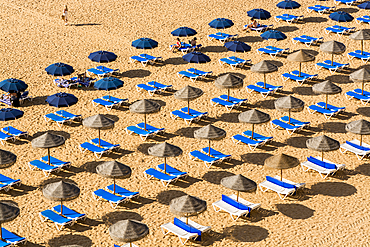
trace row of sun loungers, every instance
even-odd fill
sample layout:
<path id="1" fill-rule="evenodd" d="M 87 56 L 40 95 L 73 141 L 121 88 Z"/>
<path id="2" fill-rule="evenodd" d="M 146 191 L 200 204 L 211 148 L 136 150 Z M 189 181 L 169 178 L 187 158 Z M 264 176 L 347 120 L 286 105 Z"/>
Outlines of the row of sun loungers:
<path id="1" fill-rule="evenodd" d="M 49 162 L 49 158 L 48 156 L 44 156 L 39 160 L 35 160 L 28 162 L 28 164 L 31 170 L 37 169 L 42 170 L 45 176 L 47 177 L 49 176 L 51 172 L 58 172 L 62 169 L 66 167 L 67 169 L 70 165 L 70 162 L 66 162 L 58 159 L 54 157 L 50 156 L 50 165 L 48 164 Z"/>
<path id="2" fill-rule="evenodd" d="M 231 155 L 227 155 L 220 152 L 216 150 L 211 148 L 209 154 L 209 147 L 205 147 L 207 148 L 203 148 L 201 151 L 195 150 L 189 153 L 189 158 L 194 161 L 196 161 L 196 160 L 204 162 L 204 163 L 208 169 L 209 168 L 214 164 L 216 164 L 222 162 L 231 158 Z"/>
<path id="3" fill-rule="evenodd" d="M 250 63 L 252 61 L 250 60 L 246 60 L 233 56 L 229 56 L 231 57 L 223 58 L 219 59 L 220 66 L 221 65 L 228 65 L 233 69 L 237 68 L 238 67 L 243 67 L 246 63 Z"/>
<path id="4" fill-rule="evenodd" d="M 307 108 L 309 113 L 313 114 L 314 112 L 320 113 L 324 115 L 326 119 L 330 119 L 331 117 L 336 115 L 342 111 L 346 110 L 345 109 L 345 107 L 338 107 L 328 104 L 326 106 L 325 102 L 318 102 L 317 104 L 313 105 L 311 105 Z"/>
<path id="5" fill-rule="evenodd" d="M 317 38 L 305 35 L 302 35 L 294 38 L 292 38 L 292 42 L 295 44 L 299 42 L 304 44 L 308 47 L 314 44 L 316 44 L 322 42 L 323 42 L 323 37 Z"/>
<path id="6" fill-rule="evenodd" d="M 0 132 L 0 141 L 4 146 L 4 141 L 9 141 L 7 140 L 15 141 L 17 137 L 18 138 L 23 136 L 28 137 L 28 132 L 22 131 L 15 128 L 11 126 L 7 126 L 7 127 L 2 128 Z"/>
<path id="7" fill-rule="evenodd" d="M 337 8 L 334 6 L 330 7 L 321 5 L 313 5 L 315 6 L 311 6 L 307 7 L 307 10 L 310 14 L 310 12 L 314 11 L 320 14 L 321 15 L 325 13 L 329 13 L 335 10 Z"/>
<path id="8" fill-rule="evenodd" d="M 188 111 L 188 107 L 184 107 L 179 110 L 175 110 L 170 113 L 170 115 L 172 119 L 176 119 L 179 118 L 184 120 L 186 124 L 190 125 L 193 121 L 197 122 L 198 121 L 202 118 L 206 117 L 208 114 L 208 112 L 200 112 L 196 110 L 192 109 L 189 109 Z"/>
<path id="9" fill-rule="evenodd" d="M 209 40 L 217 40 L 221 42 L 222 44 L 226 42 L 230 41 L 238 37 L 238 34 L 232 35 L 220 32 L 218 32 L 214 34 L 210 34 L 207 36 Z"/>
<path id="10" fill-rule="evenodd" d="M 347 67 L 349 67 L 350 64 L 348 63 L 344 64 L 336 62 L 332 62 L 331 60 L 326 60 L 323 62 L 314 64 L 316 65 L 314 66 L 318 69 L 324 68 L 328 70 L 332 73 L 338 72 Z"/>
<path id="11" fill-rule="evenodd" d="M 137 91 L 139 92 L 143 90 L 147 91 L 148 92 L 150 96 L 152 96 L 156 93 L 163 93 L 163 92 L 172 88 L 172 85 L 165 85 L 154 81 L 150 81 L 145 84 L 137 84 L 136 87 Z"/>
<path id="12" fill-rule="evenodd" d="M 265 47 L 257 49 L 257 53 L 260 55 L 265 54 L 269 54 L 272 58 L 276 58 L 275 57 L 283 54 L 289 52 L 289 48 L 284 49 L 275 47 L 273 46 L 265 46 Z"/>
<path id="13" fill-rule="evenodd" d="M 345 95 L 346 98 L 349 99 L 349 100 L 354 98 L 355 99 L 360 100 L 363 105 L 366 105 L 370 100 L 370 92 L 364 91 L 363 91 L 360 89 L 354 89 L 354 90 L 346 92 Z"/>
<path id="14" fill-rule="evenodd" d="M 104 191 L 104 189 L 99 189 L 93 192 L 93 195 L 94 199 L 99 200 L 104 200 L 109 202 L 113 209 L 114 209 L 121 203 L 126 203 L 132 201 L 130 200 L 139 196 L 139 192 L 132 192 L 124 188 L 117 185 L 111 185 L 107 186 Z"/>
<path id="15" fill-rule="evenodd" d="M 93 153 L 96 157 L 96 158 L 100 159 L 103 154 L 109 153 L 116 150 L 120 148 L 120 145 L 118 144 L 113 144 L 98 138 L 94 138 L 96 139 L 93 139 L 89 142 L 85 142 L 79 145 L 80 150 L 83 154 L 85 151 L 89 151 Z"/>
<path id="16" fill-rule="evenodd" d="M 364 23 L 368 23 L 369 25 L 370 21 L 370 16 L 368 15 L 364 15 L 366 16 L 359 17 L 354 20 L 359 24 Z"/>
<path id="17" fill-rule="evenodd" d="M 192 81 L 196 81 L 198 79 L 204 78 L 212 75 L 213 72 L 211 71 L 207 72 L 195 69 L 196 68 L 190 68 L 185 71 L 181 71 L 177 73 L 178 77 L 182 78 L 184 77 L 188 78 Z"/>
<path id="18" fill-rule="evenodd" d="M 233 97 L 225 95 L 221 95 L 221 96 L 214 98 L 210 100 L 211 104 L 211 105 L 216 106 L 220 105 L 221 106 L 225 106 L 225 108 L 229 111 L 230 111 L 234 108 L 237 108 L 243 104 L 247 102 L 247 99 L 240 99 Z"/>
<path id="19" fill-rule="evenodd" d="M 325 32 L 326 34 L 335 33 L 340 36 L 344 34 L 349 34 L 357 29 L 355 28 L 357 27 L 350 27 L 352 28 L 337 25 L 333 25 L 335 26 L 327 27 L 325 30 Z"/>
<path id="20" fill-rule="evenodd" d="M 152 126 L 148 124 L 145 125 L 144 123 L 140 123 L 138 124 L 133 126 L 129 126 L 125 128 L 126 133 L 130 135 L 134 133 L 135 134 L 139 135 L 142 140 L 145 141 L 148 137 L 152 137 L 156 135 L 165 131 L 165 129 L 163 128 L 159 128 Z"/>
<path id="21" fill-rule="evenodd" d="M 266 98 L 268 95 L 273 94 L 283 88 L 282 86 L 276 86 L 262 82 L 257 82 L 256 84 L 252 84 L 247 86 L 246 89 L 248 93 L 256 92 L 261 94 L 264 97 L 262 98 Z"/>
<path id="22" fill-rule="evenodd" d="M 25 244 L 27 243 L 27 239 L 23 237 L 21 237 L 11 232 L 4 228 L 1 228 L 2 234 L 2 240 L 0 240 L 0 246 L 2 247 L 9 246 L 13 246 L 21 244 Z"/>
<path id="23" fill-rule="evenodd" d="M 292 22 L 297 22 L 301 20 L 303 20 L 304 16 L 303 15 L 299 16 L 287 14 L 281 14 L 283 15 L 276 16 L 274 17 L 277 22 L 282 21 L 284 21 L 288 23 L 289 24 L 294 23 Z"/>
<path id="24" fill-rule="evenodd" d="M 70 122 L 81 120 L 81 115 L 76 115 L 63 110 L 59 110 L 54 113 L 51 113 L 44 115 L 44 118 L 46 122 L 52 121 L 58 123 L 56 124 L 60 127 L 65 123 L 72 123 Z"/>
<path id="25" fill-rule="evenodd" d="M 114 69 L 108 68 L 104 66 L 97 66 L 97 67 L 86 70 L 86 72 L 88 76 L 93 75 L 95 75 L 99 77 L 99 78 L 107 76 L 113 74 L 115 72 L 119 72 L 119 69 Z"/>
<path id="26" fill-rule="evenodd" d="M 311 75 L 306 73 L 301 72 L 299 77 L 299 72 L 298 70 L 294 70 L 294 71 L 287 73 L 282 74 L 281 76 L 284 81 L 287 81 L 288 79 L 296 81 L 299 85 L 302 85 L 305 81 L 312 80 L 318 77 L 318 74 Z"/>
<path id="27" fill-rule="evenodd" d="M 103 106 L 109 111 L 114 107 L 120 107 L 124 102 L 128 102 L 128 99 L 122 99 L 118 98 L 108 95 L 107 95 L 100 98 L 92 100 L 92 103 L 95 107 L 99 105 L 102 106 Z"/>
<path id="28" fill-rule="evenodd" d="M 39 216 L 42 222 L 44 222 L 48 220 L 54 223 L 56 227 L 58 230 L 62 230 L 63 227 L 69 225 L 71 226 L 79 220 L 85 220 L 86 218 L 86 214 L 82 214 L 75 211 L 63 205 L 61 206 L 59 205 L 54 207 L 53 206 L 52 210 L 48 209 L 43 211 L 39 213 Z M 63 213 L 62 215 L 61 213 L 61 208 Z"/>
<path id="29" fill-rule="evenodd" d="M 156 62 L 163 62 L 163 58 L 161 57 L 157 57 L 147 54 L 141 54 L 137 56 L 133 56 L 129 58 L 131 63 L 139 62 L 140 63 L 145 67 L 148 64 L 154 64 Z"/>

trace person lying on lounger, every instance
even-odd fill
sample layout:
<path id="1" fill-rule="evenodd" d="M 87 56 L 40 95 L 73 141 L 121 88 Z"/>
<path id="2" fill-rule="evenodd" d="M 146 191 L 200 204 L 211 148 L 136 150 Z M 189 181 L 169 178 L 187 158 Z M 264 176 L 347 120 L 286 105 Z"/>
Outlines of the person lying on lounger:
<path id="1" fill-rule="evenodd" d="M 247 30 L 248 32 L 252 29 L 250 28 L 256 28 L 260 25 L 259 24 L 254 18 L 251 18 L 251 22 L 253 22 L 249 24 L 243 28 L 243 30 Z"/>
<path id="2" fill-rule="evenodd" d="M 171 51 L 174 52 L 175 49 L 179 50 L 182 46 L 181 42 L 179 38 L 177 38 L 177 40 L 176 44 L 171 47 Z"/>

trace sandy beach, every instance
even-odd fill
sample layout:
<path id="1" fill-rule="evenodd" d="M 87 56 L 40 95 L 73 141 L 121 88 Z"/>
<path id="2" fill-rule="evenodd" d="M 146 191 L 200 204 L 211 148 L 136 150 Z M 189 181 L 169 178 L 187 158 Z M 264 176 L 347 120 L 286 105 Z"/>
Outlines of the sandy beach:
<path id="1" fill-rule="evenodd" d="M 349 74 L 364 65 L 360 60 L 351 60 L 349 70 L 332 74 L 326 69 L 317 70 L 313 64 L 332 58 L 330 54 L 322 53 L 317 45 L 308 48 L 302 44 L 293 44 L 291 38 L 304 34 L 344 43 L 347 47 L 345 54 L 333 56 L 335 61 L 349 63 L 346 53 L 359 49 L 360 43 L 344 35 L 326 34 L 324 28 L 338 24 L 329 19 L 327 14 L 308 13 L 306 7 L 320 3 L 312 0 L 300 1 L 301 7 L 295 10 L 284 10 L 276 7 L 277 1 L 230 1 L 160 1 L 70 0 L 66 2 L 43 0 L 0 0 L 0 81 L 9 78 L 17 78 L 26 82 L 34 99 L 18 108 L 24 112 L 24 116 L 17 120 L 1 123 L 1 128 L 9 125 L 30 133 L 30 138 L 14 142 L 6 142 L 0 148 L 17 154 L 17 161 L 12 167 L 1 170 L 1 174 L 22 180 L 22 186 L 0 194 L 1 200 L 11 200 L 17 203 L 21 210 L 20 216 L 2 227 L 29 239 L 26 246 L 46 246 L 57 247 L 69 244 L 78 244 L 84 246 L 103 246 L 124 245 L 110 239 L 108 229 L 111 224 L 124 219 L 140 220 L 149 226 L 150 235 L 134 243 L 139 246 L 182 246 L 175 235 L 163 236 L 159 226 L 177 217 L 169 211 L 169 200 L 185 194 L 196 196 L 207 201 L 208 210 L 192 219 L 203 225 L 212 226 L 212 232 L 203 236 L 203 241 L 192 245 L 223 247 L 242 246 L 367 246 L 370 229 L 370 207 L 368 202 L 370 167 L 368 159 L 358 160 L 355 155 L 343 154 L 338 151 L 325 153 L 325 158 L 335 163 L 347 165 L 345 170 L 323 180 L 317 172 L 304 172 L 298 167 L 284 171 L 284 178 L 307 185 L 296 196 L 281 200 L 276 193 L 241 193 L 242 198 L 262 205 L 260 211 L 252 213 L 252 217 L 233 221 L 227 213 L 216 213 L 211 204 L 220 199 L 222 194 L 229 195 L 235 192 L 220 185 L 221 178 L 240 173 L 260 184 L 267 175 L 276 176 L 281 171 L 264 169 L 265 158 L 282 153 L 297 157 L 302 163 L 309 155 L 319 157 L 320 153 L 306 148 L 306 139 L 324 134 L 342 143 L 360 137 L 345 130 L 345 123 L 370 117 L 370 108 L 355 100 L 347 100 L 343 93 L 362 86 L 349 80 Z M 91 100 L 109 94 L 92 88 L 58 88 L 53 82 L 54 77 L 45 72 L 46 66 L 58 62 L 67 63 L 75 68 L 74 76 L 98 65 L 88 59 L 88 54 L 98 50 L 108 50 L 118 55 L 117 60 L 105 66 L 121 70 L 115 76 L 124 81 L 124 86 L 108 93 L 118 98 L 128 98 L 130 103 L 143 99 L 152 99 L 162 105 L 161 111 L 147 116 L 149 124 L 166 129 L 165 134 L 142 141 L 139 136 L 126 134 L 123 128 L 143 121 L 143 115 L 131 113 L 126 105 L 108 112 L 104 107 L 93 107 Z M 231 137 L 252 127 L 238 122 L 238 113 L 251 109 L 257 109 L 269 114 L 273 120 L 287 114 L 274 109 L 274 100 L 288 94 L 305 101 L 305 110 L 292 113 L 293 118 L 312 122 L 309 128 L 289 136 L 285 130 L 272 129 L 269 123 L 255 125 L 255 132 L 275 137 L 272 143 L 252 152 L 245 144 L 233 144 Z M 77 145 L 97 137 L 97 131 L 85 127 L 80 123 L 59 127 L 54 123 L 46 123 L 43 116 L 58 109 L 45 104 L 46 97 L 58 92 L 69 92 L 79 98 L 78 103 L 64 110 L 87 117 L 97 114 L 107 114 L 116 121 L 114 129 L 102 130 L 102 139 L 121 145 L 121 150 L 98 160 L 92 153 L 81 153 Z M 267 45 L 271 45 L 292 50 L 305 49 L 316 56 L 316 61 L 302 64 L 302 72 L 319 74 L 317 83 L 328 79 L 342 88 L 342 94 L 329 95 L 329 103 L 336 106 L 346 106 L 345 112 L 328 120 L 318 114 L 308 114 L 307 106 L 326 99 L 324 95 L 315 95 L 311 88 L 315 81 L 300 85 L 293 81 L 283 81 L 280 74 L 298 69 L 298 63 L 287 61 L 286 56 L 273 58 L 255 53 L 257 49 Z M 61 179 L 77 183 L 82 192 L 78 198 L 64 204 L 70 208 L 87 214 L 87 220 L 59 232 L 53 223 L 40 221 L 39 212 L 59 204 L 42 196 L 42 185 Z M 191 27 L 197 31 L 198 43 L 202 44 L 202 51 L 212 59 L 209 63 L 196 65 L 197 69 L 214 72 L 211 78 L 194 82 L 176 75 L 178 71 L 194 67 L 183 60 L 181 52 L 172 53 L 168 47 L 176 41 L 170 32 L 181 26 Z M 117 180 L 117 184 L 131 191 L 139 191 L 141 196 L 138 200 L 112 208 L 108 202 L 94 201 L 92 192 L 111 184 L 112 180 L 99 176 L 95 169 L 98 164 L 113 159 L 132 167 L 132 175 L 129 179 Z M 186 102 L 174 99 L 171 92 L 151 97 L 147 92 L 137 92 L 135 84 L 153 81 L 173 85 L 174 91 L 189 85 L 202 89 L 205 94 L 189 104 L 192 108 L 209 113 L 209 118 L 188 126 L 181 120 L 172 120 L 169 112 L 186 106 Z M 168 164 L 189 173 L 189 177 L 165 188 L 157 181 L 147 181 L 142 173 L 164 161 L 147 154 L 147 148 L 164 140 L 183 149 L 182 156 L 167 159 Z M 47 177 L 40 171 L 32 171 L 26 163 L 46 155 L 46 150 L 32 148 L 30 141 L 47 130 L 66 137 L 65 145 L 50 150 L 52 156 L 73 163 L 70 168 Z M 263 60 L 273 60 L 280 70 L 266 76 L 268 83 L 284 86 L 283 91 L 264 98 L 258 93 L 247 94 L 245 86 L 263 80 L 263 75 L 251 72 L 248 66 L 235 70 L 219 64 L 218 59 L 234 55 L 257 63 Z M 233 156 L 231 161 L 207 168 L 202 162 L 190 161 L 188 152 L 208 146 L 208 141 L 195 139 L 192 132 L 210 123 L 225 130 L 227 134 L 223 140 L 212 142 L 212 148 Z M 215 87 L 213 81 L 219 74 L 232 72 L 244 78 L 244 87 L 231 91 L 231 96 L 248 99 L 248 104 L 230 112 L 223 107 L 212 107 L 209 100 L 227 92 Z M 253 48 L 247 53 L 228 52 L 219 41 L 208 41 L 207 35 L 218 31 L 209 27 L 208 23 L 219 16 L 230 19 L 236 24 L 223 32 L 239 35 L 239 39 Z M 250 22 L 246 11 L 260 7 L 270 11 L 272 18 L 259 22 L 270 25 L 287 35 L 287 39 L 280 41 L 263 41 L 257 32 L 242 32 L 242 26 Z M 144 51 L 149 54 L 163 57 L 164 62 L 144 67 L 139 63 L 130 63 L 128 58 L 144 52 L 131 46 L 131 42 L 142 37 L 151 38 L 159 42 L 158 48 Z M 273 17 L 285 13 L 304 15 L 303 21 L 289 25 L 285 22 L 276 22 Z M 348 12 L 356 18 L 369 13 L 354 6 L 339 5 L 337 8 Z M 65 4 L 68 4 L 70 25 L 65 27 L 61 15 Z M 362 29 L 369 26 L 353 22 L 338 25 Z M 326 1 L 322 5 L 333 6 L 333 1 Z M 365 50 L 370 51 L 369 44 L 365 41 Z M 369 137 L 363 136 L 364 142 L 370 143 Z"/>

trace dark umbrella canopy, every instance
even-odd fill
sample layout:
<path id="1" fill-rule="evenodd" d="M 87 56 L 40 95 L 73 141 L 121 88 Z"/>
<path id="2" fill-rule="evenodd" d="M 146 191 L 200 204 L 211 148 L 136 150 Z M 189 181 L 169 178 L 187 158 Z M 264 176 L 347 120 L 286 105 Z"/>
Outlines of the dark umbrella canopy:
<path id="1" fill-rule="evenodd" d="M 298 2 L 291 0 L 285 0 L 280 2 L 276 5 L 278 8 L 285 9 L 295 9 L 300 7 L 301 6 Z"/>
<path id="2" fill-rule="evenodd" d="M 349 36 L 350 39 L 357 40 L 370 40 L 370 34 L 369 30 L 363 29 L 358 31 L 354 33 L 353 33 L 350 35 Z"/>
<path id="3" fill-rule="evenodd" d="M 336 150 L 340 148 L 340 144 L 338 141 L 331 138 L 325 135 L 321 135 L 323 136 L 319 136 L 312 138 L 308 139 L 306 142 L 306 146 L 310 149 L 317 151 L 321 151 L 323 152 Z"/>
<path id="4" fill-rule="evenodd" d="M 274 72 L 278 70 L 278 67 L 274 64 L 268 61 L 264 60 L 260 62 L 251 66 L 251 71 L 258 73 L 264 73 L 262 74 Z"/>
<path id="5" fill-rule="evenodd" d="M 216 87 L 221 88 L 219 89 L 224 89 L 237 88 L 242 86 L 243 84 L 243 79 L 233 74 L 229 73 L 216 77 L 215 83 Z"/>
<path id="6" fill-rule="evenodd" d="M 0 168 L 4 168 L 8 167 L 12 165 L 16 162 L 17 158 L 17 156 L 13 153 L 5 150 L 1 150 L 0 148 Z"/>
<path id="7" fill-rule="evenodd" d="M 265 160 L 264 164 L 266 168 L 277 169 L 288 169 L 293 168 L 299 165 L 300 163 L 298 159 L 294 157 L 287 155 L 283 154 L 279 154 L 270 157 Z"/>
<path id="8" fill-rule="evenodd" d="M 253 124 L 258 124 L 267 122 L 271 119 L 269 114 L 263 112 L 256 109 L 253 109 L 240 113 L 238 116 L 239 121 L 241 122 Z"/>
<path id="9" fill-rule="evenodd" d="M 257 185 L 256 182 L 245 177 L 242 175 L 238 174 L 229 177 L 225 177 L 221 179 L 221 184 L 226 187 L 236 191 L 245 192 L 255 191 L 257 189 Z"/>
<path id="10" fill-rule="evenodd" d="M 336 11 L 338 12 L 331 13 L 329 16 L 329 18 L 335 21 L 340 22 L 349 22 L 353 20 L 355 18 L 348 13 L 343 11 Z"/>
<path id="11" fill-rule="evenodd" d="M 13 93 L 21 92 L 25 91 L 28 87 L 28 85 L 23 81 L 18 79 L 12 78 L 8 79 L 7 79 L 0 82 L 0 89 L 6 92 Z"/>
<path id="12" fill-rule="evenodd" d="M 78 98 L 72 94 L 61 92 L 62 93 L 57 93 L 53 95 L 47 97 L 46 101 L 50 106 L 59 107 L 68 107 L 77 103 L 78 102 Z"/>
<path id="13" fill-rule="evenodd" d="M 229 51 L 238 52 L 247 52 L 251 50 L 251 47 L 245 43 L 240 41 L 231 41 L 224 44 L 224 45 Z"/>
<path id="14" fill-rule="evenodd" d="M 132 242 L 141 239 L 147 235 L 149 234 L 149 228 L 147 225 L 135 220 L 127 219 L 129 220 L 125 220 L 119 221 L 109 227 L 109 233 L 111 237 L 114 241 L 123 242 Z"/>
<path id="15" fill-rule="evenodd" d="M 192 52 L 187 54 L 182 57 L 184 61 L 191 63 L 206 63 L 212 60 L 206 55 L 200 52 Z"/>
<path id="16" fill-rule="evenodd" d="M 111 119 L 100 114 L 96 114 L 98 115 L 91 116 L 86 118 L 82 120 L 83 125 L 89 128 L 99 129 L 113 126 L 115 122 Z"/>
<path id="17" fill-rule="evenodd" d="M 34 148 L 51 148 L 60 146 L 64 144 L 65 142 L 64 136 L 56 135 L 48 132 L 32 140 L 31 143 Z"/>
<path id="18" fill-rule="evenodd" d="M 271 16 L 271 14 L 267 11 L 263 9 L 259 8 L 255 9 L 254 9 L 247 12 L 247 15 L 252 18 L 256 19 L 265 20 L 270 18 Z"/>
<path id="19" fill-rule="evenodd" d="M 321 44 L 320 46 L 320 50 L 326 53 L 333 54 L 341 54 L 346 51 L 346 47 L 344 44 L 337 41 L 331 40 L 333 41 L 328 41 Z"/>
<path id="20" fill-rule="evenodd" d="M 265 32 L 260 35 L 261 37 L 262 38 L 266 40 L 273 39 L 277 40 L 277 41 L 286 39 L 288 37 L 285 34 L 280 31 L 276 30 L 270 30 Z"/>
<path id="21" fill-rule="evenodd" d="M 213 140 L 221 139 L 225 137 L 226 135 L 226 131 L 210 124 L 195 131 L 194 132 L 194 137 L 198 139 L 202 139 Z"/>
<path id="22" fill-rule="evenodd" d="M 72 74 L 74 71 L 73 67 L 67 64 L 61 63 L 56 63 L 47 67 L 45 70 L 48 74 L 55 76 L 64 76 Z"/>
<path id="23" fill-rule="evenodd" d="M 78 197 L 80 193 L 80 191 L 79 187 L 74 184 L 63 181 L 57 181 L 59 182 L 50 183 L 44 186 L 43 190 L 43 194 L 47 199 L 55 201 L 63 201 L 72 200 Z"/>
<path id="24" fill-rule="evenodd" d="M 370 122 L 366 120 L 362 119 L 354 121 L 353 121 L 347 124 L 346 125 L 345 130 L 355 134 L 365 135 L 369 135 L 370 133 Z"/>
<path id="25" fill-rule="evenodd" d="M 121 163 L 117 161 L 108 161 L 101 164 L 96 167 L 96 170 L 98 174 L 104 177 L 121 179 L 128 178 L 131 176 L 132 171 L 130 167 Z"/>
<path id="26" fill-rule="evenodd" d="M 111 62 L 116 60 L 117 56 L 113 52 L 103 51 L 97 51 L 92 53 L 87 57 L 91 60 L 95 62 L 102 63 L 106 63 Z"/>
<path id="27" fill-rule="evenodd" d="M 107 90 L 105 91 L 113 90 L 117 89 L 123 86 L 124 82 L 121 80 L 117 78 L 113 77 L 106 77 L 99 80 L 94 83 L 94 88 L 95 88 L 99 90 Z"/>
<path id="28" fill-rule="evenodd" d="M 203 91 L 201 89 L 193 87 L 188 85 L 183 88 L 179 90 L 174 93 L 174 96 L 176 99 L 184 101 L 193 100 L 203 95 Z"/>
<path id="29" fill-rule="evenodd" d="M 20 213 L 20 209 L 17 207 L 15 203 L 7 201 L 0 201 L 0 224 L 3 223 L 5 223 L 11 221 L 17 217 Z"/>
<path id="30" fill-rule="evenodd" d="M 325 81 L 314 85 L 312 87 L 313 92 L 317 94 L 337 94 L 342 92 L 342 90 L 341 88 L 330 81 L 328 80 Z"/>
<path id="31" fill-rule="evenodd" d="M 362 68 L 362 69 L 356 71 L 350 74 L 350 79 L 356 82 L 362 82 L 362 95 L 364 92 L 364 86 L 365 82 L 366 82 L 370 81 L 370 70 L 369 72 L 366 68 Z"/>
<path id="32" fill-rule="evenodd" d="M 167 157 L 174 157 L 178 156 L 182 154 L 182 149 L 174 145 L 170 144 L 166 142 L 162 142 L 164 143 L 160 143 L 148 148 L 148 153 L 151 155 L 158 157 L 166 158 Z"/>
<path id="33" fill-rule="evenodd" d="M 356 6 L 359 8 L 362 9 L 370 9 L 370 1 L 369 1 L 362 3 Z"/>
<path id="34" fill-rule="evenodd" d="M 289 110 L 293 109 L 298 111 L 302 109 L 304 106 L 304 102 L 301 100 L 292 96 L 287 96 L 285 97 L 280 98 L 276 100 L 275 100 L 274 104 L 276 109 L 281 110 Z"/>
<path id="35" fill-rule="evenodd" d="M 215 19 L 209 23 L 209 26 L 216 29 L 223 29 L 228 28 L 234 25 L 234 24 L 231 20 L 224 18 L 217 18 Z"/>
<path id="36" fill-rule="evenodd" d="M 148 38 L 141 38 L 132 42 L 132 46 L 138 49 L 150 49 L 154 48 L 158 46 L 158 42 L 152 39 Z"/>
<path id="37" fill-rule="evenodd" d="M 307 52 L 303 50 L 298 50 L 300 51 L 297 51 L 288 55 L 287 58 L 288 60 L 296 62 L 301 62 L 299 63 L 312 61 L 316 58 L 314 56 Z"/>
<path id="38" fill-rule="evenodd" d="M 0 121 L 5 121 L 14 120 L 19 118 L 23 116 L 24 112 L 20 110 L 13 108 L 4 108 L 0 109 Z"/>
<path id="39" fill-rule="evenodd" d="M 147 114 L 159 111 L 161 107 L 159 104 L 151 100 L 145 99 L 137 101 L 136 102 L 130 105 L 129 110 L 132 112 L 142 114 Z"/>
<path id="40" fill-rule="evenodd" d="M 189 216 L 196 215 L 200 213 L 201 213 L 207 209 L 207 205 L 206 201 L 203 200 L 193 196 L 187 195 L 185 195 L 171 200 L 170 205 L 170 211 L 175 214 L 181 216 Z"/>
<path id="41" fill-rule="evenodd" d="M 197 34 L 197 33 L 194 29 L 187 27 L 180 27 L 170 33 L 174 36 L 183 37 L 193 36 Z"/>

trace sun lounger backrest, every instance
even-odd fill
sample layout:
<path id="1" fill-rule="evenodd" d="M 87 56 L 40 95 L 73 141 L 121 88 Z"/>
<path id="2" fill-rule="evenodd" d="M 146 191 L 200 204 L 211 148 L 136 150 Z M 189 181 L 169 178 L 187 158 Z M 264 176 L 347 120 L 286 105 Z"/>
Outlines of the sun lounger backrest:
<path id="1" fill-rule="evenodd" d="M 238 209 L 243 210 L 248 210 L 250 213 L 251 209 L 251 208 L 241 203 L 236 201 L 225 195 L 222 195 L 222 201 L 223 201 L 233 206 Z"/>
<path id="2" fill-rule="evenodd" d="M 175 225 L 188 232 L 193 233 L 198 233 L 196 234 L 201 235 L 201 231 L 193 227 L 192 227 L 184 222 L 177 218 L 174 218 L 174 225 Z"/>
<path id="3" fill-rule="evenodd" d="M 266 176 L 266 179 L 267 181 L 282 187 L 284 188 L 291 189 L 295 189 L 296 187 L 297 186 L 287 183 L 284 182 L 269 176 Z"/>
<path id="4" fill-rule="evenodd" d="M 325 168 L 328 169 L 337 169 L 336 165 L 334 164 L 328 163 L 315 158 L 311 156 L 307 158 L 308 161 L 315 164 Z"/>
<path id="5" fill-rule="evenodd" d="M 348 141 L 346 141 L 347 144 L 357 149 L 364 151 L 370 151 L 370 148 L 369 148 L 362 146 L 356 144 Z"/>

